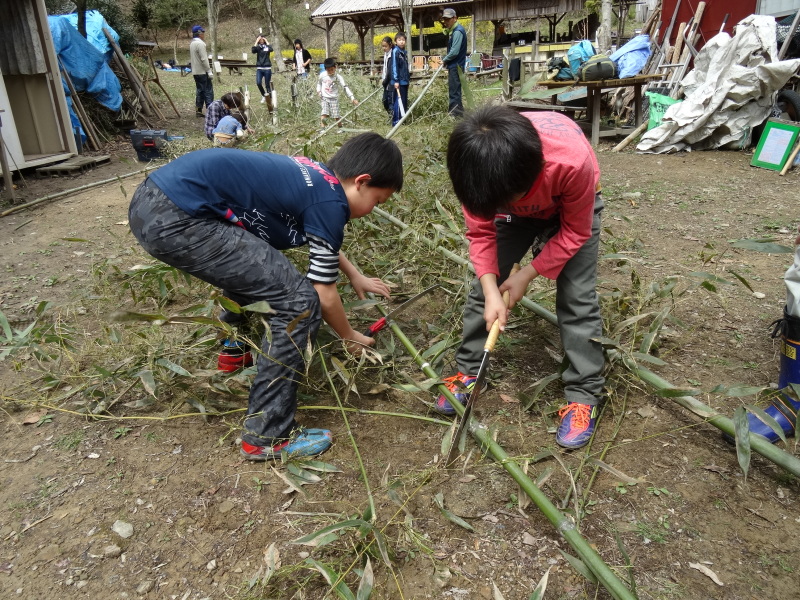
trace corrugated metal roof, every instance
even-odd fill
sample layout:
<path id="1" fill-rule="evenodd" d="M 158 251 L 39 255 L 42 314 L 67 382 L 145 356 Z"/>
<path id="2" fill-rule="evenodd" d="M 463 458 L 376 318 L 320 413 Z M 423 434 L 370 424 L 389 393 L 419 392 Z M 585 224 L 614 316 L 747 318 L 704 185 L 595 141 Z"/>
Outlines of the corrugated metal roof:
<path id="1" fill-rule="evenodd" d="M 399 0 L 328 0 L 313 12 L 311 16 L 312 19 L 320 18 L 377 12 L 381 12 L 389 10 L 399 10 Z M 463 4 L 473 0 L 452 0 L 448 1 L 438 0 L 415 0 L 413 5 L 415 9 L 430 6 L 444 6 Z"/>

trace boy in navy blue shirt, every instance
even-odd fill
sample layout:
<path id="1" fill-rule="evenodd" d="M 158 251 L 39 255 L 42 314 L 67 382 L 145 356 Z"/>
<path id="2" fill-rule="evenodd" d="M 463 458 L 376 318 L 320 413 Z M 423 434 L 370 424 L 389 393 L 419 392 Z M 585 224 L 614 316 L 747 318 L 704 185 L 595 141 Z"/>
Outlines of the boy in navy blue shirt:
<path id="1" fill-rule="evenodd" d="M 297 384 L 305 367 L 303 352 L 314 341 L 323 318 L 354 353 L 375 341 L 353 329 L 347 318 L 336 285 L 339 269 L 347 276 L 360 299 L 369 291 L 389 297 L 389 287 L 379 279 L 366 277 L 340 252 L 348 219 L 364 217 L 403 186 L 402 156 L 395 143 L 371 132 L 348 140 L 326 165 L 306 158 L 232 149 L 207 149 L 188 153 L 152 173 L 133 194 L 129 214 L 130 228 L 148 254 L 223 290 L 224 295 L 243 306 L 266 300 L 273 312 L 267 316 L 271 339 L 264 337 L 244 423 L 241 453 L 250 460 L 276 459 L 283 452 L 290 456 L 318 455 L 331 445 L 331 433 L 325 429 L 304 429 L 295 422 Z M 307 244 L 310 249 L 309 269 L 303 277 L 280 251 Z"/>

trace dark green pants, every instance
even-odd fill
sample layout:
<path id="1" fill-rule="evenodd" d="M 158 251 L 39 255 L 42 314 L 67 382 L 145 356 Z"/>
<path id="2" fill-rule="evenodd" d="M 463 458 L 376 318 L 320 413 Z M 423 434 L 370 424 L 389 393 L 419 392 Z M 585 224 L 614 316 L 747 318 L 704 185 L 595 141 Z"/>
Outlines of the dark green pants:
<path id="1" fill-rule="evenodd" d="M 602 196 L 597 193 L 591 237 L 567 263 L 556 281 L 556 311 L 563 348 L 569 363 L 562 376 L 567 402 L 577 402 L 585 404 L 597 404 L 603 390 L 604 380 L 602 373 L 604 366 L 604 357 L 601 345 L 589 339 L 602 336 L 602 324 L 596 288 L 597 266 L 602 205 Z M 514 263 L 530 259 L 525 257 L 529 250 L 535 255 L 558 228 L 558 219 L 547 221 L 512 216 L 496 220 L 498 258 L 501 283 L 507 277 Z M 480 282 L 475 278 L 463 313 L 463 341 L 457 352 L 456 361 L 461 373 L 477 375 L 483 354 L 483 348 L 487 335 L 486 326 L 483 316 L 484 298 Z"/>

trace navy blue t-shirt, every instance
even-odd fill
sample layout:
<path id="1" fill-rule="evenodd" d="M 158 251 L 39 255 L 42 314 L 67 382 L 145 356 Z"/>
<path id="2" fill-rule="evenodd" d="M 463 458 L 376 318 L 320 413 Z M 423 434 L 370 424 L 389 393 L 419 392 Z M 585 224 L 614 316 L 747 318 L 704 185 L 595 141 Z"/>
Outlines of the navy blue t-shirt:
<path id="1" fill-rule="evenodd" d="M 191 151 L 166 165 L 149 176 L 171 201 L 191 216 L 224 219 L 243 227 L 275 248 L 282 250 L 311 243 L 313 262 L 315 253 L 329 265 L 325 270 L 338 266 L 338 254 L 343 242 L 344 228 L 350 217 L 349 206 L 342 186 L 330 169 L 305 157 L 291 157 L 276 154 L 224 148 Z M 313 264 L 308 278 L 328 283 L 332 280 L 329 276 L 313 277 Z M 334 255 L 325 258 L 318 253 Z"/>

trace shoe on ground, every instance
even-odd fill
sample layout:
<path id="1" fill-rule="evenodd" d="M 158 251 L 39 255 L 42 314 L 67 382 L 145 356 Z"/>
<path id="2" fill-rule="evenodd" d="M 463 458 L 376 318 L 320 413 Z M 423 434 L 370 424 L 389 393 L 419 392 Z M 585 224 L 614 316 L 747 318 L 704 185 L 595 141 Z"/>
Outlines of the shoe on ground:
<path id="1" fill-rule="evenodd" d="M 204 117 L 204 112 L 203 114 L 202 109 L 198 109 L 197 111 L 196 109 L 196 117 L 200 117 L 200 118 Z"/>
<path id="2" fill-rule="evenodd" d="M 262 96 L 261 101 L 260 99 L 260 103 L 264 104 L 265 102 L 266 104 L 266 96 Z"/>
<path id="3" fill-rule="evenodd" d="M 463 405 L 467 403 L 468 399 L 474 388 L 477 378 L 476 376 L 466 375 L 460 372 L 455 375 L 447 378 L 443 380 L 447 388 L 455 397 L 457 401 Z M 437 397 L 434 409 L 439 413 L 446 416 L 452 416 L 456 414 L 456 410 L 445 395 L 441 394 Z M 481 391 L 485 390 L 487 386 L 484 385 Z"/>
<path id="4" fill-rule="evenodd" d="M 283 456 L 290 458 L 316 456 L 327 450 L 332 444 L 332 435 L 329 430 L 300 428 L 291 434 L 290 438 L 273 446 L 255 446 L 243 441 L 240 452 L 245 459 L 255 461 L 278 460 Z"/>
<path id="5" fill-rule="evenodd" d="M 556 443 L 564 448 L 575 449 L 586 445 L 590 440 L 595 430 L 598 413 L 598 406 L 572 402 L 558 411 L 561 421 L 556 434 Z"/>
<path id="6" fill-rule="evenodd" d="M 251 366 L 253 363 L 252 355 L 243 342 L 226 339 L 222 343 L 223 347 L 218 356 L 218 370 L 225 372 L 233 372 L 239 369 Z"/>

